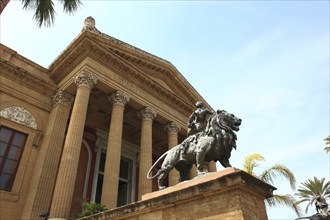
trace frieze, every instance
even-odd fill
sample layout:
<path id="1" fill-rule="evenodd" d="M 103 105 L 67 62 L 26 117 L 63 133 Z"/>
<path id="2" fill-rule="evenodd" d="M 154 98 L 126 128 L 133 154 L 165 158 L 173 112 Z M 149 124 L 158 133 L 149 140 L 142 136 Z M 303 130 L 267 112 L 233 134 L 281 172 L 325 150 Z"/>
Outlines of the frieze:
<path id="1" fill-rule="evenodd" d="M 53 62 L 50 66 L 49 69 L 51 73 L 50 76 L 56 83 L 58 83 L 66 76 L 80 63 L 89 55 L 89 54 L 88 48 L 85 46 L 92 43 L 88 41 L 84 41 L 80 46 L 76 45 L 70 47 L 74 47 L 74 49 L 63 52 L 63 53 L 59 59 L 54 61 Z M 82 43 L 78 41 L 73 43 L 77 44 Z M 69 53 L 69 56 L 64 54 Z M 59 62 L 62 64 L 57 64 Z"/>
<path id="2" fill-rule="evenodd" d="M 1 59 L 1 67 L 0 65 L 1 70 L 1 74 L 7 75 L 5 76 L 9 78 L 10 78 L 17 82 L 23 84 L 31 89 L 43 94 L 52 95 L 56 90 L 56 85 L 50 82 L 48 82 L 43 79 L 39 78 L 35 76 L 31 73 L 25 70 L 18 67 L 14 66 L 10 63 Z"/>
<path id="3" fill-rule="evenodd" d="M 30 127 L 34 129 L 37 129 L 37 125 L 36 120 L 32 114 L 32 113 L 25 109 L 25 108 L 17 106 L 9 106 L 0 111 L 0 116 L 10 120 L 24 125 L 28 127 Z"/>
<path id="4" fill-rule="evenodd" d="M 157 115 L 156 111 L 149 107 L 146 107 L 142 109 L 138 112 L 138 115 L 141 119 L 148 120 L 152 121 L 156 116 Z"/>
<path id="5" fill-rule="evenodd" d="M 175 72 L 179 73 L 173 65 L 169 61 L 167 66 L 165 68 L 164 66 L 149 62 L 145 60 L 141 60 L 131 56 L 127 54 L 113 48 L 107 48 L 110 50 L 115 54 L 123 59 L 128 62 L 133 66 L 142 74 L 147 72 L 152 75 L 157 75 L 157 77 L 163 78 L 163 80 L 170 82 L 174 85 L 181 94 L 192 102 L 195 102 L 196 98 L 195 98 L 183 87 L 182 86 L 181 81 L 176 79 L 174 76 Z"/>
<path id="6" fill-rule="evenodd" d="M 59 90 L 53 97 L 53 106 L 55 106 L 60 103 L 65 105 L 69 107 L 71 107 L 71 106 L 73 102 L 73 96 L 66 92 L 62 90 Z"/>
<path id="7" fill-rule="evenodd" d="M 193 111 L 192 107 L 187 104 L 182 100 L 176 97 L 170 92 L 151 80 L 143 76 L 143 73 L 136 67 L 131 64 L 124 61 L 122 57 L 121 57 L 109 48 L 106 50 L 104 50 L 104 45 L 102 49 L 101 47 L 87 40 L 79 46 L 66 60 L 71 60 L 71 58 L 74 60 L 81 60 L 80 56 L 87 57 L 91 57 L 95 60 L 101 63 L 108 68 L 114 72 L 123 76 L 126 78 L 130 79 L 140 85 L 144 88 L 152 91 L 153 94 L 160 96 L 163 100 L 166 99 L 170 102 L 181 108 L 185 113 L 189 113 Z M 62 77 L 61 76 L 68 71 L 64 68 L 68 68 L 69 62 L 72 69 L 72 62 L 66 61 L 67 65 L 63 66 L 59 66 L 55 68 L 52 72 L 53 72 L 52 78 Z M 59 75 L 55 73 L 62 73 Z M 61 79 L 56 79 L 57 81 Z"/>
<path id="8" fill-rule="evenodd" d="M 184 117 L 185 116 L 181 114 L 176 111 L 173 110 L 169 105 L 165 104 L 158 99 L 154 96 L 147 93 L 140 88 L 136 86 L 136 85 L 124 78 L 119 75 L 114 75 L 113 78 L 114 81 L 119 83 L 125 88 L 132 92 L 135 96 L 136 100 L 137 99 L 140 97 L 142 97 L 152 103 L 156 106 L 160 106 L 158 107 L 165 112 L 170 114 L 174 116 L 179 119 Z"/>
<path id="9" fill-rule="evenodd" d="M 156 83 L 149 79 L 143 76 L 143 72 L 142 74 L 139 69 L 135 68 L 132 66 L 127 66 L 127 64 L 123 64 L 122 58 L 118 58 L 116 54 L 113 54 L 113 56 L 110 56 L 103 51 L 99 50 L 95 50 L 95 46 L 94 48 L 94 52 L 98 51 L 98 57 L 106 57 L 107 62 L 103 62 L 103 60 L 98 60 L 102 63 L 106 66 L 107 66 L 114 71 L 121 74 L 122 75 L 126 78 L 132 79 L 133 80 L 144 87 L 146 89 L 151 89 L 153 94 L 157 94 L 173 103 L 177 106 L 182 108 L 186 113 L 189 113 L 194 110 L 188 105 L 186 104 L 181 100 L 176 97 L 171 93 Z M 116 77 L 121 77 L 117 75 L 116 75 Z M 122 76 L 121 79 L 123 78 Z"/>
<path id="10" fill-rule="evenodd" d="M 184 101 L 175 96 L 170 92 L 152 80 L 146 77 L 144 77 L 142 72 L 136 67 L 134 68 L 131 63 L 130 65 L 132 66 L 128 66 L 122 63 L 121 59 L 115 60 L 113 58 L 113 64 L 112 68 L 116 68 L 117 72 L 123 74 L 127 79 L 130 75 L 133 80 L 137 82 L 138 81 L 140 85 L 145 85 L 144 88 L 148 89 L 148 88 L 152 90 L 152 93 L 160 95 L 162 97 L 164 97 L 172 103 L 173 103 L 177 106 L 180 107 L 186 111 L 184 112 L 189 112 L 189 113 L 194 110 L 191 107 L 184 103 Z M 191 95 L 187 95 L 184 97 L 188 97 Z M 192 98 L 190 98 L 190 101 L 192 101 Z M 173 80 L 174 82 L 177 80 Z M 176 86 L 178 86 L 177 83 Z M 170 75 L 172 74 L 167 74 Z"/>

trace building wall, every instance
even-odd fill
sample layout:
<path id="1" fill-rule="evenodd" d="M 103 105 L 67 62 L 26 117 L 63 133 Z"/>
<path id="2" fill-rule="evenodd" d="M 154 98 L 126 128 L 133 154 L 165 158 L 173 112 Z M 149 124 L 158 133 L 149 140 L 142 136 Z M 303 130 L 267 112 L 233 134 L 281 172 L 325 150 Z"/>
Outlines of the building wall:
<path id="1" fill-rule="evenodd" d="M 10 94 L 2 90 L 0 94 L 0 105 L 2 114 L 10 114 L 11 119 L 9 118 L 1 117 L 0 126 L 4 126 L 19 131 L 28 135 L 13 185 L 12 192 L 0 191 L 0 197 L 1 201 L 0 210 L 0 215 L 1 219 L 20 219 L 24 204 L 29 201 L 25 201 L 31 181 L 31 176 L 33 175 L 34 169 L 39 169 L 35 166 L 40 149 L 40 144 L 42 140 L 42 133 L 48 119 L 48 112 L 31 103 L 35 96 L 40 96 L 39 100 L 43 98 L 47 99 L 47 97 L 43 97 L 39 93 L 38 95 L 33 91 L 16 82 L 6 79 L 1 76 L 1 86 L 11 89 L 20 90 L 23 94 L 30 98 L 22 99 L 14 93 Z M 7 110 L 13 108 L 20 109 L 20 110 L 24 109 L 32 114 L 36 122 L 36 127 L 33 128 L 23 124 L 25 116 L 10 112 Z"/>

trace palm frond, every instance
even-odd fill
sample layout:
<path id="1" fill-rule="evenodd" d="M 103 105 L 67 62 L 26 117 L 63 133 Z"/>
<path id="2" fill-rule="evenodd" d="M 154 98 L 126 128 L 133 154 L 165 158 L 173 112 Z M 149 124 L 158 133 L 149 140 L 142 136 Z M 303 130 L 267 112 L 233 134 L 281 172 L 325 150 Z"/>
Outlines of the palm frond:
<path id="1" fill-rule="evenodd" d="M 330 147 L 326 147 L 323 149 L 327 152 L 325 153 L 329 153 L 330 151 Z"/>
<path id="2" fill-rule="evenodd" d="M 309 179 L 302 183 L 300 184 L 303 185 L 299 187 L 298 191 L 295 195 L 299 197 L 301 199 L 297 201 L 297 205 L 303 202 L 308 202 L 308 204 L 306 207 L 305 211 L 307 214 L 309 206 L 314 204 L 318 195 L 325 199 L 330 197 L 330 181 L 325 182 L 325 178 L 317 179 L 319 178 L 314 177 L 313 179 Z"/>
<path id="3" fill-rule="evenodd" d="M 82 6 L 82 2 L 79 0 L 61 0 L 61 2 L 63 5 L 63 11 L 70 14 L 74 13 L 78 9 L 81 4 Z"/>
<path id="4" fill-rule="evenodd" d="M 33 17 L 36 21 L 39 27 L 43 25 L 47 27 L 52 26 L 55 20 L 55 16 L 56 12 L 55 12 L 53 0 L 21 0 L 23 5 L 23 9 L 32 10 L 34 11 L 34 15 Z M 63 9 L 65 13 L 73 14 L 78 8 L 81 4 L 82 6 L 81 0 L 60 0 L 60 1 L 63 5 Z"/>
<path id="5" fill-rule="evenodd" d="M 329 136 L 324 139 L 324 140 L 326 144 L 326 145 L 330 145 L 330 134 Z"/>
<path id="6" fill-rule="evenodd" d="M 255 172 L 254 174 L 254 169 L 259 166 L 259 161 L 263 161 L 265 160 L 260 154 L 256 153 L 252 153 L 244 158 L 244 161 L 242 170 L 254 176 L 256 176 Z"/>
<path id="7" fill-rule="evenodd" d="M 266 199 L 267 204 L 271 207 L 273 207 L 279 205 L 287 206 L 294 210 L 298 217 L 300 217 L 302 213 L 301 209 L 297 203 L 297 202 L 294 198 L 294 197 L 288 194 L 284 195 L 280 195 L 274 194 L 273 197 Z"/>
<path id="8" fill-rule="evenodd" d="M 276 164 L 271 167 L 265 170 L 259 175 L 259 179 L 260 179 L 265 182 L 268 183 L 274 184 L 274 180 L 279 177 L 281 177 L 289 181 L 290 185 L 293 190 L 295 190 L 296 184 L 296 180 L 294 174 L 285 166 L 280 164 Z"/>
<path id="9" fill-rule="evenodd" d="M 330 151 L 330 135 L 324 139 L 326 146 L 324 149 L 326 152 L 327 153 L 329 153 Z"/>
<path id="10" fill-rule="evenodd" d="M 55 13 L 54 4 L 52 0 L 22 0 L 24 10 L 25 9 L 34 10 L 34 18 L 37 22 L 39 27 L 41 27 L 43 25 L 47 26 L 51 26 L 54 22 L 55 18 Z"/>

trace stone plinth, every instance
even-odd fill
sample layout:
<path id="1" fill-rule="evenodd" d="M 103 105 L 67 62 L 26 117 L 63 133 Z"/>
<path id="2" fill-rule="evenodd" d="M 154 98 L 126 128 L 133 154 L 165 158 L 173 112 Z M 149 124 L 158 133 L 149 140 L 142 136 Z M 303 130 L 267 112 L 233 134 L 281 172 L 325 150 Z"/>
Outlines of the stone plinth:
<path id="1" fill-rule="evenodd" d="M 82 218 L 86 220 L 103 219 L 125 219 L 129 220 L 146 219 L 209 219 L 236 220 L 243 219 L 260 220 L 267 219 L 267 215 L 264 202 L 264 199 L 271 197 L 274 187 L 265 183 L 243 171 L 233 168 L 226 168 L 224 170 L 208 174 L 176 185 L 157 192 L 149 193 L 143 196 L 141 201 L 117 208 L 93 216 Z"/>

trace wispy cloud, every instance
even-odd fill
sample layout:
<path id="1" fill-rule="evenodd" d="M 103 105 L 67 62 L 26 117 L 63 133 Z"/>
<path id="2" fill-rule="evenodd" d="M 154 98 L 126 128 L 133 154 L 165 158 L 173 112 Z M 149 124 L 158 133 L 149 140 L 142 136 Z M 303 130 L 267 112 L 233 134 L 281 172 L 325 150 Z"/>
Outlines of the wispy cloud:
<path id="1" fill-rule="evenodd" d="M 233 61 L 236 62 L 241 65 L 245 63 L 245 62 L 258 56 L 264 54 L 262 53 L 266 51 L 279 40 L 282 35 L 284 26 L 283 25 L 276 27 L 263 34 L 252 39 L 245 45 L 241 48 L 238 48 L 235 53 Z"/>

